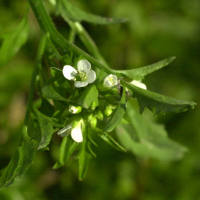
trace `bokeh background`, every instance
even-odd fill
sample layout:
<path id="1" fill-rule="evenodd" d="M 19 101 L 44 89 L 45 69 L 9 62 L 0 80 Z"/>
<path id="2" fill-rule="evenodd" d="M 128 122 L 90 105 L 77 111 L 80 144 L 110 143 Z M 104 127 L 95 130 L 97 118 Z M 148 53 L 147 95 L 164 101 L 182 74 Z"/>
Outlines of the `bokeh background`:
<path id="1" fill-rule="evenodd" d="M 21 181 L 12 187 L 0 190 L 0 200 L 7 200 L 80 200 L 100 200 L 104 199 L 117 200 L 200 200 L 200 128 L 199 124 L 200 112 L 197 104 L 196 109 L 177 114 L 169 113 L 163 116 L 158 116 L 154 119 L 159 123 L 163 123 L 168 131 L 170 138 L 188 147 L 189 151 L 183 160 L 174 162 L 163 162 L 156 160 L 139 158 L 129 153 L 125 154 L 115 150 L 102 141 L 98 141 L 98 146 L 95 150 L 97 157 L 91 160 L 86 178 L 81 183 L 78 179 L 78 162 L 72 157 L 64 167 L 54 171 L 52 167 L 56 160 L 59 147 L 61 141 L 54 135 L 50 145 L 50 151 L 37 152 L 34 162 Z M 99 0 L 93 1 L 81 0 L 74 0 L 73 3 L 86 11 L 96 14 L 109 17 L 125 17 L 130 20 L 125 24 L 105 26 L 82 23 L 96 43 L 106 60 L 113 69 L 130 69 L 148 65 L 171 56 L 178 57 L 170 65 L 146 77 L 144 81 L 149 90 L 180 99 L 189 100 L 199 103 L 200 69 L 200 0 L 194 0 L 108 0 Z M 28 41 L 12 60 L 0 69 L 0 170 L 8 164 L 20 141 L 30 79 L 40 35 L 40 30 L 32 13 L 30 13 L 30 32 Z M 26 0 L 0 0 L 0 34 L 15 29 L 25 11 Z M 59 17 L 53 14 L 53 10 L 49 9 L 56 26 L 63 34 L 68 34 L 68 28 L 65 22 Z M 77 44 L 82 45 L 78 39 Z"/>

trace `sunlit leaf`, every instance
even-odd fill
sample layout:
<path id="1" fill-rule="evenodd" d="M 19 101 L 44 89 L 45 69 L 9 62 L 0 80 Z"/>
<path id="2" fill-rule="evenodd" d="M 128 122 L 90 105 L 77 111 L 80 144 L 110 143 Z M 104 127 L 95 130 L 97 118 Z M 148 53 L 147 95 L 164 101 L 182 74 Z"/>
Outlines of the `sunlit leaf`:
<path id="1" fill-rule="evenodd" d="M 122 23 L 127 21 L 127 19 L 123 18 L 108 18 L 102 17 L 85 12 L 78 8 L 68 1 L 66 0 L 60 0 L 58 1 L 57 2 L 57 13 L 63 15 L 69 19 L 73 21 L 80 21 L 78 22 L 84 21 L 96 24 L 109 24 Z"/>
<path id="2" fill-rule="evenodd" d="M 143 112 L 145 107 L 146 107 L 150 110 L 156 114 L 160 113 L 173 112 L 181 112 L 185 111 L 189 108 L 191 108 L 193 109 L 196 104 L 195 102 L 189 101 L 181 100 L 166 96 L 146 90 L 140 88 L 133 85 L 129 83 L 125 82 L 125 84 L 128 88 L 132 90 L 133 94 L 133 97 L 137 98 L 140 108 L 140 113 L 142 113 Z"/>
<path id="3" fill-rule="evenodd" d="M 163 126 L 147 120 L 141 115 L 132 109 L 130 109 L 127 111 L 131 124 L 125 125 L 120 124 L 116 129 L 117 136 L 122 145 L 129 151 L 138 156 L 146 158 L 155 158 L 161 160 L 177 160 L 182 158 L 187 151 L 185 147 L 175 142 L 168 138 L 167 133 Z M 132 135 L 136 134 L 137 138 Z"/>
<path id="4" fill-rule="evenodd" d="M 4 65 L 5 64 L 17 53 L 27 40 L 29 28 L 28 22 L 28 18 L 27 13 L 23 18 L 19 24 L 16 29 L 11 32 L 8 33 L 1 36 L 3 38 L 3 42 L 0 49 L 0 66 Z"/>
<path id="5" fill-rule="evenodd" d="M 97 88 L 96 85 L 90 85 L 81 93 L 80 97 L 77 102 L 79 106 L 80 105 L 83 106 L 83 107 L 88 109 L 93 102 L 96 102 L 96 105 L 98 105 L 98 93 L 99 93 Z"/>
<path id="6" fill-rule="evenodd" d="M 176 57 L 172 57 L 165 59 L 150 65 L 143 67 L 135 69 L 127 70 L 112 70 L 113 72 L 117 74 L 126 76 L 133 80 L 141 80 L 145 76 L 149 74 L 166 66 L 172 62 L 175 58 Z"/>

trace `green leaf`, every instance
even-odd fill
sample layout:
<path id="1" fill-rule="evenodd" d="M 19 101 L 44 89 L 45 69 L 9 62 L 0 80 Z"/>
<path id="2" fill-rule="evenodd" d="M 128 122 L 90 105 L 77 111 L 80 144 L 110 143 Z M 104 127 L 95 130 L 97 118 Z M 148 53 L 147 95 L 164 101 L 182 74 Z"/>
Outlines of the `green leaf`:
<path id="1" fill-rule="evenodd" d="M 55 100 L 64 101 L 70 103 L 74 103 L 74 102 L 67 99 L 63 97 L 57 92 L 55 91 L 51 85 L 46 85 L 42 88 L 42 92 L 44 96 L 44 97 Z"/>
<path id="2" fill-rule="evenodd" d="M 58 79 L 59 78 L 63 78 L 64 80 L 64 76 L 63 75 L 62 70 L 59 69 L 54 67 L 52 67 L 50 68 L 51 74 L 52 76 Z"/>
<path id="3" fill-rule="evenodd" d="M 189 101 L 181 100 L 166 96 L 146 90 L 140 88 L 133 85 L 122 80 L 125 85 L 133 92 L 133 98 L 134 96 L 137 100 L 139 104 L 140 108 L 140 113 L 142 113 L 143 112 L 145 107 L 146 107 L 150 110 L 156 114 L 160 113 L 173 112 L 181 112 L 185 111 L 189 108 L 191 108 L 193 109 L 196 104 L 195 102 Z"/>
<path id="4" fill-rule="evenodd" d="M 88 109 L 93 102 L 96 102 L 96 106 L 98 106 L 98 93 L 99 93 L 97 88 L 96 85 L 90 85 L 81 93 L 80 97 L 77 102 L 78 104 L 79 105 L 83 107 Z"/>
<path id="5" fill-rule="evenodd" d="M 119 140 L 126 149 L 130 151 L 134 154 L 141 157 L 146 158 L 153 158 L 166 161 L 182 159 L 187 150 L 185 147 L 175 142 L 168 138 L 167 133 L 162 125 L 154 123 L 155 122 L 148 121 L 139 114 L 130 108 L 127 112 L 132 125 L 124 125 L 120 124 L 116 129 L 117 136 Z M 137 138 L 132 135 L 136 134 Z"/>
<path id="6" fill-rule="evenodd" d="M 1 36 L 3 38 L 3 42 L 1 47 L 0 50 L 0 66 L 4 65 L 5 64 L 17 53 L 27 40 L 29 28 L 28 23 L 28 17 L 26 13 L 25 15 L 19 24 L 17 28 L 13 31 L 8 33 Z"/>
<path id="7" fill-rule="evenodd" d="M 103 134 L 99 134 L 100 137 L 106 142 L 113 147 L 119 151 L 127 152 L 126 151 L 126 149 L 124 148 L 116 141 L 109 135 L 105 133 Z"/>
<path id="8" fill-rule="evenodd" d="M 123 118 L 126 111 L 126 88 L 123 88 L 123 93 L 119 104 L 112 114 L 110 119 L 105 129 L 104 128 L 104 132 L 110 132 L 115 129 L 116 126 L 120 123 Z"/>
<path id="9" fill-rule="evenodd" d="M 12 185 L 21 179 L 31 164 L 32 164 L 35 153 L 37 146 L 37 145 L 36 141 L 32 139 L 25 133 L 23 135 L 23 140 L 21 145 L 16 151 L 11 160 L 9 164 L 6 168 L 3 174 L 0 179 L 0 188 L 7 187 Z"/>
<path id="10" fill-rule="evenodd" d="M 108 18 L 102 17 L 85 12 L 75 6 L 67 0 L 60 0 L 58 1 L 57 2 L 57 13 L 60 14 L 73 21 L 77 21 L 79 22 L 84 21 L 96 24 L 108 24 L 123 23 L 127 21 L 127 19 L 123 18 Z"/>
<path id="11" fill-rule="evenodd" d="M 65 164 L 70 156 L 75 150 L 78 145 L 78 143 L 77 143 L 70 138 L 68 137 L 64 137 L 61 144 L 59 156 L 59 160 L 53 167 L 53 169 L 55 169 L 59 168 Z"/>
<path id="12" fill-rule="evenodd" d="M 89 163 L 89 161 L 91 157 L 91 155 L 87 152 L 85 148 L 85 144 L 83 144 L 81 151 L 79 155 L 79 180 L 83 180 L 85 178 L 87 171 Z"/>
<path id="13" fill-rule="evenodd" d="M 50 142 L 53 132 L 52 122 L 51 118 L 45 115 L 40 112 L 35 108 L 34 107 L 34 112 L 36 116 L 38 123 L 40 132 L 40 136 L 39 133 L 35 133 L 39 135 L 37 136 L 36 136 L 39 140 L 40 141 L 38 145 L 38 150 L 46 147 Z"/>
<path id="14" fill-rule="evenodd" d="M 51 105 L 47 99 L 42 97 L 41 112 L 50 117 L 52 117 L 55 111 L 54 106 L 52 104 Z"/>
<path id="15" fill-rule="evenodd" d="M 119 76 L 122 75 L 126 76 L 133 80 L 140 80 L 144 78 L 144 76 L 148 75 L 149 74 L 166 66 L 172 62 L 175 58 L 176 57 L 172 57 L 165 59 L 150 65 L 136 69 L 126 70 L 112 70 L 114 74 L 115 73 L 119 75 Z"/>

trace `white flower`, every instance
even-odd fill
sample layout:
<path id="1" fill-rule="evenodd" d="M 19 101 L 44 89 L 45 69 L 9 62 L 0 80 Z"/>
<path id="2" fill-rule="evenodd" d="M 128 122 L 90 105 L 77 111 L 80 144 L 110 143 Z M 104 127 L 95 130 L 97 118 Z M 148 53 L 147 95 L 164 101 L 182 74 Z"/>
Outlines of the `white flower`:
<path id="1" fill-rule="evenodd" d="M 70 105 L 69 108 L 69 112 L 73 114 L 77 114 L 81 112 L 82 111 L 82 107 L 80 106 L 76 106 Z"/>
<path id="2" fill-rule="evenodd" d="M 146 90 L 147 88 L 145 84 L 143 83 L 141 83 L 141 81 L 134 80 L 130 82 L 132 84 L 138 87 Z"/>
<path id="3" fill-rule="evenodd" d="M 88 85 L 89 83 L 93 83 L 95 81 L 96 77 L 96 73 L 92 70 L 89 69 L 91 69 L 91 65 L 88 61 L 84 60 L 79 60 L 77 64 L 77 70 L 71 66 L 69 65 L 65 65 L 63 69 L 63 74 L 65 78 L 69 80 L 73 80 L 75 81 L 74 86 L 78 88 L 80 87 L 84 87 Z"/>
<path id="4" fill-rule="evenodd" d="M 112 74 L 109 75 L 104 78 L 103 84 L 106 88 L 110 88 L 116 85 L 117 85 L 117 76 L 116 76 Z"/>
<path id="5" fill-rule="evenodd" d="M 82 131 L 83 120 L 81 118 L 79 121 L 75 121 L 67 126 L 60 130 L 59 130 L 57 134 L 63 137 L 68 136 L 70 133 L 71 131 L 71 136 L 74 141 L 78 143 L 83 142 L 83 138 Z"/>

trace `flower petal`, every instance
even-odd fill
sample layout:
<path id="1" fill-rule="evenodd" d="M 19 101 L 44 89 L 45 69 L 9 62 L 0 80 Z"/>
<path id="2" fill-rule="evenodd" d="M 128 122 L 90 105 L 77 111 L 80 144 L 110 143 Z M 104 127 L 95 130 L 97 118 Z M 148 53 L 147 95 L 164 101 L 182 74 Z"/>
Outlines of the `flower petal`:
<path id="1" fill-rule="evenodd" d="M 87 86 L 88 84 L 88 82 L 86 81 L 76 81 L 74 84 L 74 86 L 78 88 Z"/>
<path id="2" fill-rule="evenodd" d="M 95 81 L 96 77 L 96 75 L 95 71 L 92 70 L 91 69 L 87 75 L 87 79 L 85 80 L 89 83 L 91 83 Z"/>
<path id="3" fill-rule="evenodd" d="M 57 134 L 61 136 L 62 137 L 68 136 L 70 131 L 72 127 L 72 125 L 70 124 L 65 127 L 59 130 Z"/>
<path id="4" fill-rule="evenodd" d="M 63 74 L 66 79 L 70 80 L 74 80 L 77 74 L 78 74 L 77 70 L 73 68 L 73 67 L 69 65 L 65 65 L 63 68 Z"/>
<path id="5" fill-rule="evenodd" d="M 71 132 L 71 136 L 74 141 L 79 143 L 82 142 L 83 142 L 83 137 L 81 127 L 82 122 L 80 121 L 75 128 L 73 128 Z"/>
<path id="6" fill-rule="evenodd" d="M 132 84 L 138 87 L 146 90 L 147 88 L 145 84 L 143 83 L 141 83 L 141 81 L 134 80 L 130 82 Z"/>
<path id="7" fill-rule="evenodd" d="M 109 75 L 104 78 L 103 86 L 104 84 L 104 86 L 109 88 L 116 85 L 117 85 L 117 76 L 116 76 L 112 74 Z"/>
<path id="8" fill-rule="evenodd" d="M 84 60 L 80 60 L 79 62 L 78 60 L 77 67 L 78 71 L 82 71 L 87 73 L 86 74 L 90 71 L 91 67 L 91 65 L 88 61 Z"/>

